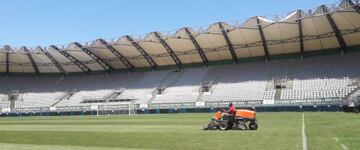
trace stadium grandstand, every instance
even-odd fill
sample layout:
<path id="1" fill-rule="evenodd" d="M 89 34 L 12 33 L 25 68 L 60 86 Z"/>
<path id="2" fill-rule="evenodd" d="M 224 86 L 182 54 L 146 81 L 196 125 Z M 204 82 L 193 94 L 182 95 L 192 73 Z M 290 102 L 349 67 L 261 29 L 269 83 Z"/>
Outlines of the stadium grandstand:
<path id="1" fill-rule="evenodd" d="M 35 114 L 36 115 L 74 114 L 129 113 L 157 113 L 177 111 L 185 112 L 206 111 L 227 106 L 229 102 L 242 107 L 253 107 L 259 110 L 312 110 L 316 109 L 331 110 L 343 110 L 348 107 L 355 108 L 360 102 L 360 6 L 357 1 L 343 0 L 336 6 L 323 5 L 307 11 L 296 10 L 283 17 L 268 18 L 263 16 L 256 16 L 237 24 L 229 24 L 225 22 L 216 22 L 206 29 L 182 28 L 173 33 L 152 32 L 143 37 L 137 37 L 126 35 L 116 40 L 109 41 L 102 39 L 97 39 L 91 42 L 74 42 L 68 45 L 30 48 L 24 46 L 17 48 L 7 45 L 3 46 L 0 51 L 0 69 L 1 75 L 0 108 L 2 116 Z"/>

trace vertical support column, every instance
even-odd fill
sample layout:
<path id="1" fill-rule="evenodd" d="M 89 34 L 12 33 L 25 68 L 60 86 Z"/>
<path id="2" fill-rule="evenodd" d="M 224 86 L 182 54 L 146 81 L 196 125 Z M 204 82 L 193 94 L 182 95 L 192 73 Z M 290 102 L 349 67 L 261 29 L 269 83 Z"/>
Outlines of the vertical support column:
<path id="1" fill-rule="evenodd" d="M 59 70 L 63 75 L 66 73 L 64 69 L 63 68 L 56 59 L 52 56 L 51 55 L 51 54 L 45 51 L 44 50 L 43 48 L 39 47 L 38 47 L 52 62 Z"/>
<path id="2" fill-rule="evenodd" d="M 266 39 L 264 35 L 262 27 L 260 22 L 259 17 L 256 17 L 259 31 L 262 42 L 265 55 L 266 62 L 267 61 L 269 61 L 270 56 L 268 48 L 266 41 Z"/>
<path id="3" fill-rule="evenodd" d="M 347 46 L 342 36 L 340 31 L 337 26 L 330 14 L 326 14 L 326 18 L 327 18 L 335 34 L 337 40 L 340 46 L 340 50 L 342 54 L 346 53 L 347 47 Z"/>
<path id="4" fill-rule="evenodd" d="M 6 75 L 9 76 L 9 56 L 10 46 L 9 45 L 5 45 L 4 49 L 5 47 L 6 57 Z"/>
<path id="5" fill-rule="evenodd" d="M 27 48 L 25 47 L 23 47 L 23 50 L 26 52 L 29 59 L 33 67 L 34 71 L 37 77 L 38 75 L 39 77 L 39 71 L 38 67 L 36 63 L 31 55 L 31 54 Z"/>
<path id="6" fill-rule="evenodd" d="M 197 50 L 201 58 L 204 65 L 207 66 L 208 62 L 208 60 L 203 50 L 195 39 L 193 35 L 191 33 L 188 28 L 185 28 L 185 31 L 188 35 L 194 46 Z"/>
<path id="7" fill-rule="evenodd" d="M 182 65 L 181 61 L 180 60 L 172 49 L 159 34 L 158 32 L 154 32 L 154 34 L 156 37 L 167 51 L 168 52 L 175 63 L 178 69 L 180 69 Z"/>
<path id="8" fill-rule="evenodd" d="M 98 39 L 99 42 L 103 45 L 118 58 L 127 68 L 130 72 L 134 69 L 134 66 L 126 59 L 124 55 L 123 55 L 112 46 L 108 44 L 105 40 L 101 39 Z"/>
<path id="9" fill-rule="evenodd" d="M 301 10 L 298 10 L 297 13 L 297 19 L 299 31 L 299 35 L 300 49 L 301 58 L 305 57 L 304 56 L 304 52 L 305 54 L 304 49 L 304 44 L 303 40 L 304 42 L 303 34 L 302 23 L 302 19 Z"/>
<path id="10" fill-rule="evenodd" d="M 67 58 L 73 63 L 81 69 L 85 74 L 89 74 L 91 71 L 88 67 L 74 57 L 66 52 L 66 51 L 61 50 L 57 47 L 53 45 L 50 46 L 50 47 L 57 51 L 65 57 Z"/>
<path id="11" fill-rule="evenodd" d="M 73 44 L 75 45 L 83 51 L 94 60 L 106 71 L 109 73 L 114 69 L 105 61 L 98 56 L 96 55 L 91 51 L 87 48 L 82 46 L 80 43 L 74 42 Z"/>
<path id="12" fill-rule="evenodd" d="M 219 22 L 218 24 L 220 29 L 221 29 L 221 31 L 227 44 L 231 55 L 233 60 L 233 63 L 237 63 L 237 57 L 235 51 L 231 42 L 227 34 L 227 30 L 226 32 L 222 24 L 222 23 Z"/>
<path id="13" fill-rule="evenodd" d="M 150 65 L 152 69 L 152 70 L 156 70 L 158 66 L 156 63 L 146 51 L 139 45 L 138 44 L 138 43 L 133 40 L 130 36 L 126 35 L 125 38 L 140 52 Z"/>

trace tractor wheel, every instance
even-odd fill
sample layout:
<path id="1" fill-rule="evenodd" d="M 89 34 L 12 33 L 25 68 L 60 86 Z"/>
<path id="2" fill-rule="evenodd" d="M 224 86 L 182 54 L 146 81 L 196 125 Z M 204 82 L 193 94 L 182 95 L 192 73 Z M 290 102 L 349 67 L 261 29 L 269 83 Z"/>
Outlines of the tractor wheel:
<path id="1" fill-rule="evenodd" d="M 247 128 L 246 124 L 239 123 L 237 126 L 238 129 L 243 130 L 247 130 Z"/>
<path id="2" fill-rule="evenodd" d="M 221 122 L 219 126 L 220 130 L 227 130 L 228 128 L 228 123 L 226 122 Z"/>
<path id="3" fill-rule="evenodd" d="M 249 125 L 249 129 L 252 130 L 257 130 L 258 126 L 256 123 L 250 123 Z"/>

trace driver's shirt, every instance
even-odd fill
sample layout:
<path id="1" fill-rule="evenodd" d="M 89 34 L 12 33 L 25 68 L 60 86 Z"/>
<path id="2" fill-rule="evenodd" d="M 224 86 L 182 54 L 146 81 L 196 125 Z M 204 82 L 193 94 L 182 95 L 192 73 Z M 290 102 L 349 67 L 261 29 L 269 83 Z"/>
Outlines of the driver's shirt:
<path id="1" fill-rule="evenodd" d="M 229 114 L 234 115 L 235 113 L 235 106 L 233 105 L 234 106 L 230 106 L 229 109 Z"/>

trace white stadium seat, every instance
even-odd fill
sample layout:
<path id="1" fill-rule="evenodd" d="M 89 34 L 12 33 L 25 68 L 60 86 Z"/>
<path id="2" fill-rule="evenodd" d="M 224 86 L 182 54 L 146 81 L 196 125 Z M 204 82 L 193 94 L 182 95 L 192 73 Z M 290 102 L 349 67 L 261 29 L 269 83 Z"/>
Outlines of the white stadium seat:
<path id="1" fill-rule="evenodd" d="M 20 91 L 19 99 L 15 101 L 13 108 L 49 107 L 53 105 L 58 106 L 89 106 L 94 104 L 86 103 L 82 103 L 83 100 L 92 99 L 103 99 L 118 89 L 125 89 L 114 98 L 117 99 L 128 99 L 133 100 L 135 104 L 147 104 L 198 102 L 244 101 L 261 101 L 315 99 L 324 98 L 344 98 L 354 94 L 359 88 L 360 66 L 360 61 L 358 60 L 360 53 L 355 53 L 351 55 L 334 55 L 313 57 L 302 60 L 298 59 L 278 60 L 267 62 L 252 62 L 240 63 L 236 65 L 226 65 L 212 66 L 204 68 L 193 68 L 183 69 L 179 72 L 173 72 L 169 70 L 149 72 L 120 73 L 107 75 L 75 76 L 71 76 L 59 79 L 54 77 L 35 78 L 27 77 L 12 77 L 0 79 L 0 84 L 4 85 L 0 97 L 0 108 L 9 108 L 11 104 L 6 93 L 6 89 L 16 89 Z M 274 88 L 273 84 L 276 79 L 284 79 L 287 85 L 286 87 L 279 90 Z M 205 93 L 200 92 L 202 82 L 212 83 L 210 91 Z M 70 90 L 77 91 L 67 99 L 59 100 L 60 98 Z M 155 93 L 158 87 L 163 87 L 164 91 L 160 94 Z"/>

